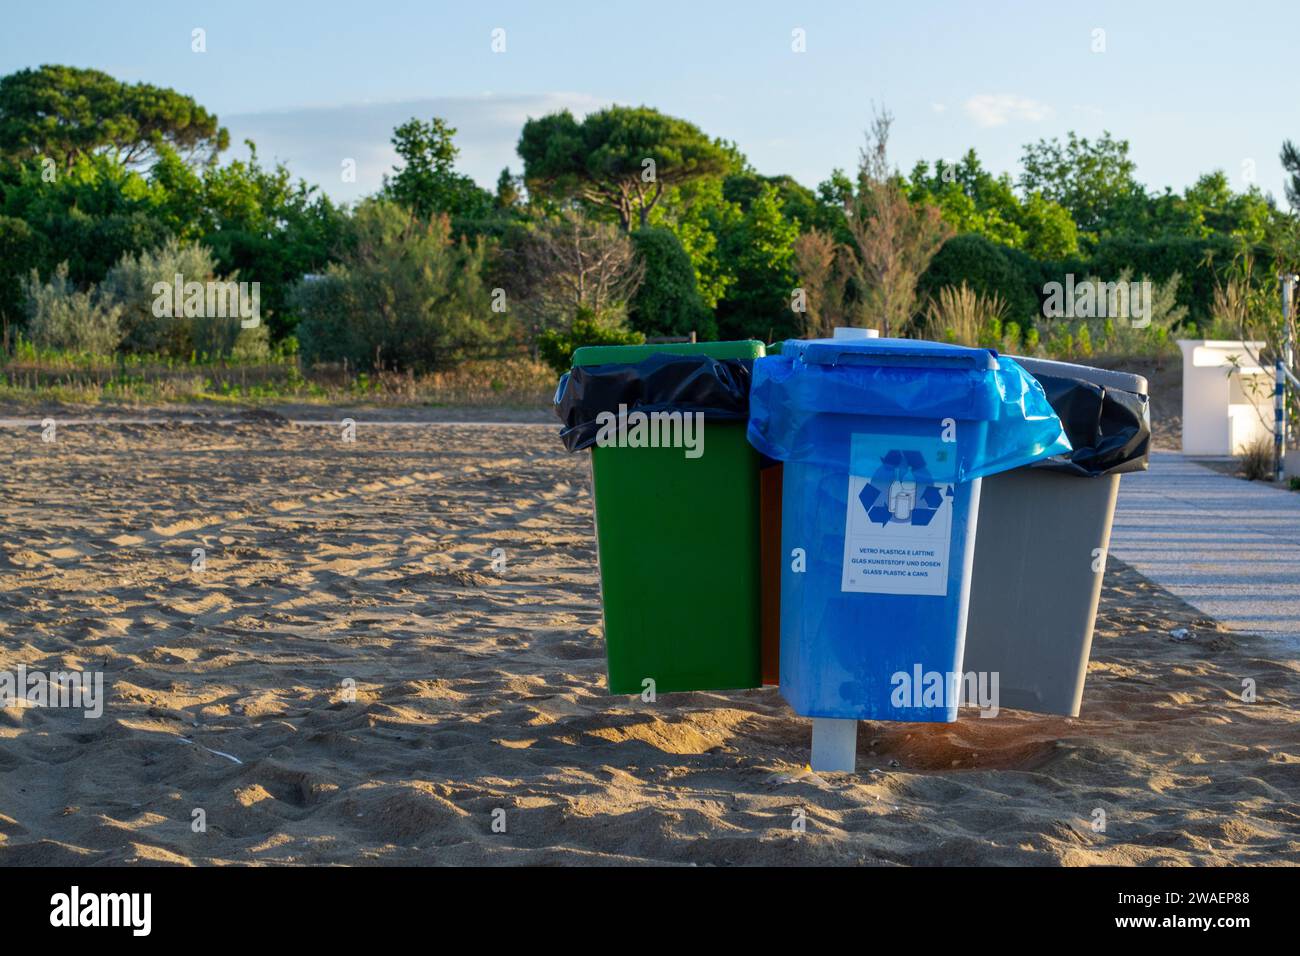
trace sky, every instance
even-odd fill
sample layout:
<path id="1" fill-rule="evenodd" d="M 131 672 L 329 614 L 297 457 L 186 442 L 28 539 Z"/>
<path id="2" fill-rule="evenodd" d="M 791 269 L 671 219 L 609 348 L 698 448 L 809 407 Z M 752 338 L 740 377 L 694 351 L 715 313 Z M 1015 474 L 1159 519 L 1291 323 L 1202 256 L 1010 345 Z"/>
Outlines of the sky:
<path id="1" fill-rule="evenodd" d="M 744 0 L 604 0 L 600 2 L 261 0 L 24 3 L 0 0 L 0 74 L 49 63 L 101 69 L 119 78 L 175 88 L 217 114 L 242 156 L 244 139 L 253 139 L 263 160 L 280 160 L 339 200 L 353 200 L 376 190 L 396 159 L 389 141 L 393 127 L 411 117 L 442 116 L 458 129 L 459 168 L 490 189 L 503 166 L 521 171 L 515 147 L 524 120 L 565 107 L 580 115 L 613 103 L 650 106 L 694 122 L 707 134 L 735 141 L 762 175 L 788 174 L 812 188 L 835 168 L 852 168 L 874 108 L 885 106 L 895 117 L 890 157 L 905 172 L 919 159 L 955 159 L 973 146 L 988 169 L 1017 174 L 1024 144 L 1074 131 L 1091 137 L 1105 130 L 1130 141 L 1139 179 L 1155 189 L 1183 189 L 1206 171 L 1224 169 L 1236 190 L 1253 182 L 1285 204 L 1278 152 L 1284 138 L 1300 140 L 1300 85 L 1293 48 L 1294 3 L 1279 0 L 1078 2 L 869 2 Z M 355 182 L 343 175 L 347 160 L 355 162 Z"/>

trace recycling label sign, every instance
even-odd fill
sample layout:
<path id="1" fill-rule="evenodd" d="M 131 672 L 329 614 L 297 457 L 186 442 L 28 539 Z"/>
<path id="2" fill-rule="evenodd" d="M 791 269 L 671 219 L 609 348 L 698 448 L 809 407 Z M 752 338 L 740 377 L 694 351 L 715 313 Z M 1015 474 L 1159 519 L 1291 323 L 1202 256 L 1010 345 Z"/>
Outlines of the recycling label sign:
<path id="1" fill-rule="evenodd" d="M 952 455 L 952 445 L 935 438 L 910 436 L 852 435 L 841 591 L 850 592 L 943 596 L 947 595 L 954 487 L 951 483 L 935 481 L 930 472 Z"/>

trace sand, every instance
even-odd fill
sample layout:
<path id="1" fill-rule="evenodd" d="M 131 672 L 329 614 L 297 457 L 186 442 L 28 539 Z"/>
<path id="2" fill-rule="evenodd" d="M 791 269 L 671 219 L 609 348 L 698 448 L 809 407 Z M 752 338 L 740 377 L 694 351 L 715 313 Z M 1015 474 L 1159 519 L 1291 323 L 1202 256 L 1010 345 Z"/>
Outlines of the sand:
<path id="1" fill-rule="evenodd" d="M 47 445 L 36 428 L 0 427 L 0 670 L 103 670 L 107 697 L 102 718 L 86 720 L 78 710 L 26 707 L 0 710 L 0 864 L 923 864 L 1300 864 L 1300 668 L 1257 637 L 1229 633 L 1116 561 L 1110 563 L 1082 715 L 1072 720 L 1005 711 L 992 720 L 965 715 L 954 725 L 861 724 L 857 775 L 806 772 L 810 728 L 771 690 L 663 695 L 653 704 L 607 694 L 587 458 L 563 452 L 552 427 L 459 424 L 366 427 L 348 445 L 330 428 L 254 420 L 237 423 L 67 426 Z M 1257 702 L 1239 699 L 1243 678 L 1257 681 Z M 206 570 L 191 571 L 193 548 L 206 549 Z"/>

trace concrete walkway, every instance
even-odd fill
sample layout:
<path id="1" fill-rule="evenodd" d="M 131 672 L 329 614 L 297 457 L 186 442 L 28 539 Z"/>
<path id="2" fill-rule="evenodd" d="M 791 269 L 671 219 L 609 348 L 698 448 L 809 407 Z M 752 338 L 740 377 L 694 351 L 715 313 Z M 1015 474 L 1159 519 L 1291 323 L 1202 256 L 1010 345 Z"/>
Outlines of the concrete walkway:
<path id="1" fill-rule="evenodd" d="M 1209 616 L 1234 629 L 1281 638 L 1286 647 L 1300 654 L 1300 494 L 1228 476 L 1169 452 L 1153 452 L 1149 472 L 1123 475 L 1109 552 Z"/>

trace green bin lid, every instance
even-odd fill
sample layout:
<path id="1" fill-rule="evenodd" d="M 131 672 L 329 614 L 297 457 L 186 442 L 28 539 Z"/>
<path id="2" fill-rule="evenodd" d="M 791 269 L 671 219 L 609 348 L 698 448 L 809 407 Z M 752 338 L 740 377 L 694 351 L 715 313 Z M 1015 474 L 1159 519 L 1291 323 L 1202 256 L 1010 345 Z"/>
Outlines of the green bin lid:
<path id="1" fill-rule="evenodd" d="M 750 340 L 692 343 L 688 342 L 621 346 L 585 346 L 575 350 L 572 361 L 573 367 L 613 364 L 634 364 L 654 355 L 664 354 L 679 355 L 704 355 L 714 359 L 755 359 L 765 357 L 765 345 L 760 341 Z"/>

